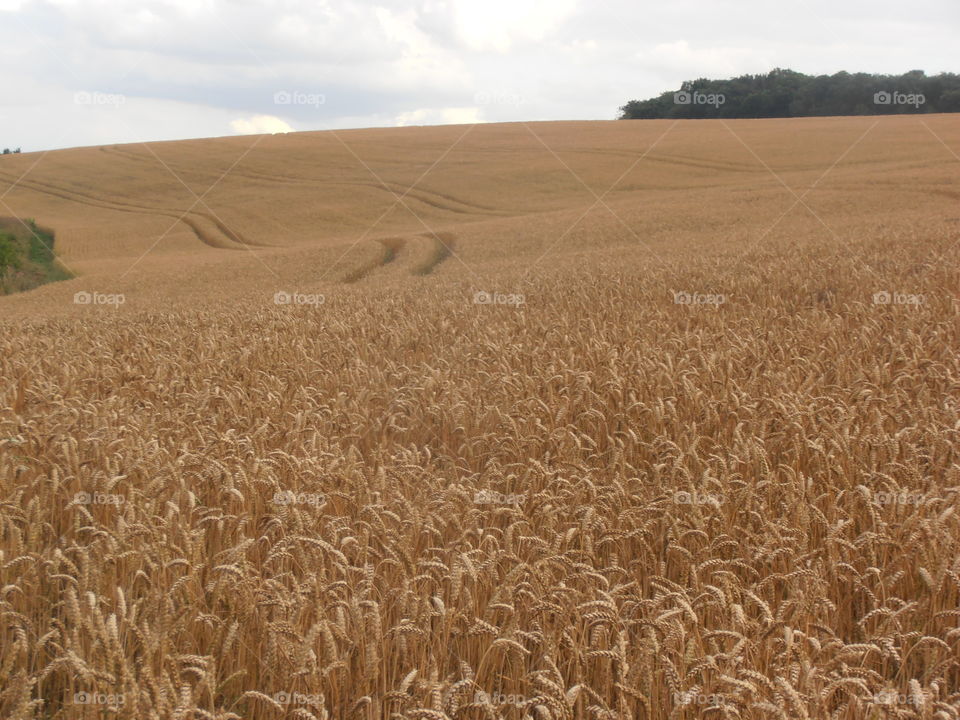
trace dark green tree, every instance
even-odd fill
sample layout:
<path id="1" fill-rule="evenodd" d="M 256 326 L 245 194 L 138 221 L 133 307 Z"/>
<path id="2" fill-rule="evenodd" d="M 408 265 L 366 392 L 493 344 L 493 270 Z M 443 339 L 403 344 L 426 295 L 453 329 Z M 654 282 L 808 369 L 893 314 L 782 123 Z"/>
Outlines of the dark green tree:
<path id="1" fill-rule="evenodd" d="M 811 76 L 787 69 L 777 68 L 766 74 L 741 76 L 724 80 L 697 79 L 683 82 L 677 91 L 668 91 L 648 100 L 631 100 L 620 108 L 620 118 L 625 119 L 662 118 L 746 118 L 960 112 L 960 76 L 950 72 L 928 77 L 922 70 L 912 70 L 901 75 L 886 75 L 840 72 L 830 75 Z M 719 99 L 710 103 L 708 95 Z"/>

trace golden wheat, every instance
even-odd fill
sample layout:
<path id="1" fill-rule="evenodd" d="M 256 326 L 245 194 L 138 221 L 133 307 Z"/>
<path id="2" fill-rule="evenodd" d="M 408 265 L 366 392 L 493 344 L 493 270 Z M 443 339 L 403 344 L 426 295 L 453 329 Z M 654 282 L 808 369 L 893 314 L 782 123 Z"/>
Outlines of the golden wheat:
<path id="1" fill-rule="evenodd" d="M 582 186 L 530 155 L 534 187 L 520 193 L 505 159 L 528 150 L 523 126 L 477 128 L 457 152 L 504 183 L 446 173 L 413 195 L 432 232 L 395 215 L 367 239 L 231 253 L 182 237 L 113 288 L 131 300 L 120 308 L 73 306 L 72 293 L 109 276 L 95 273 L 0 302 L 0 560 L 0 716 L 7 718 L 422 719 L 960 718 L 960 378 L 956 209 L 941 191 L 956 169 L 911 121 L 893 118 L 808 199 L 821 220 L 798 209 L 767 235 L 763 232 L 794 201 L 719 123 L 690 123 L 608 200 L 617 215 L 595 214 L 563 236 L 584 208 L 570 209 Z M 123 266 L 154 226 L 118 223 L 101 247 L 65 198 L 100 197 L 87 220 L 173 208 L 178 196 L 149 183 L 141 194 L 94 176 L 96 162 L 147 165 L 133 148 L 56 152 L 50 169 L 10 197 L 58 230 L 68 257 Z M 290 211 L 299 192 L 316 192 L 302 148 L 346 167 L 339 144 L 325 135 L 278 138 L 251 156 L 213 209 L 244 229 L 230 243 L 264 235 L 251 194 L 267 176 Z M 589 183 L 615 180 L 631 160 L 617 149 L 630 132 L 651 143 L 667 124 L 535 126 Z M 348 133 L 400 195 L 422 170 L 402 165 L 441 151 L 464 129 Z M 815 182 L 828 162 L 771 122 L 733 126 L 796 187 Z M 205 158 L 193 162 L 189 144 L 163 146 L 164 158 L 192 179 L 214 178 L 240 141 L 210 141 Z M 352 200 L 333 187 L 316 207 L 330 235 L 337 208 L 361 233 L 379 189 Z M 794 123 L 836 156 L 863 131 L 858 118 Z M 320 306 L 274 303 L 279 290 L 324 293 Z M 661 209 L 641 202 L 653 181 L 678 187 L 660 190 Z M 936 130 L 955 143 L 960 132 L 934 117 Z M 412 143 L 395 159 L 386 148 L 405 137 Z M 204 270 L 174 278 L 186 258 Z M 882 291 L 923 301 L 876 300 Z M 925 190 L 910 197 L 895 179 Z"/>

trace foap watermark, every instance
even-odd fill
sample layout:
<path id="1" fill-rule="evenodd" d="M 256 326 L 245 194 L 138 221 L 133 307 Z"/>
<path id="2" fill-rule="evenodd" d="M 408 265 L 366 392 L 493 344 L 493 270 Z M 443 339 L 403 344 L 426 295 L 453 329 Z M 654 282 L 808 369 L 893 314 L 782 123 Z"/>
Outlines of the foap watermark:
<path id="1" fill-rule="evenodd" d="M 101 705 L 118 707 L 124 705 L 125 701 L 124 693 L 112 694 L 83 691 L 73 693 L 73 704 L 80 705 Z"/>
<path id="2" fill-rule="evenodd" d="M 476 691 L 473 700 L 474 704 L 499 706 L 508 705 L 516 707 L 522 707 L 528 702 L 528 698 L 522 695 L 516 694 L 505 694 L 501 692 L 488 693 L 484 691 Z"/>
<path id="3" fill-rule="evenodd" d="M 99 493 L 95 492 L 91 493 L 81 491 L 75 494 L 73 500 L 74 504 L 88 505 L 92 504 L 97 505 L 122 505 L 125 501 L 125 497 L 119 494 Z"/>
<path id="4" fill-rule="evenodd" d="M 680 692 L 673 692 L 672 696 L 674 704 L 681 707 L 685 706 L 696 705 L 717 706 L 721 704 L 723 696 L 718 694 L 705 694 L 691 690 Z"/>
<path id="5" fill-rule="evenodd" d="M 725 496 L 721 494 L 708 494 L 696 492 L 678 491 L 672 495 L 673 502 L 677 504 L 699 505 L 716 504 L 721 504 L 725 502 Z"/>
<path id="6" fill-rule="evenodd" d="M 326 504 L 326 496 L 322 493 L 297 493 L 287 490 L 287 491 L 276 491 L 271 502 L 278 505 L 303 505 L 320 506 Z"/>
<path id="7" fill-rule="evenodd" d="M 896 492 L 886 492 L 880 491 L 873 494 L 877 503 L 883 505 L 921 505 L 924 501 L 924 494 L 904 491 Z"/>
<path id="8" fill-rule="evenodd" d="M 873 703 L 883 705 L 916 705 L 920 704 L 920 699 L 915 697 L 911 694 L 904 694 L 891 690 L 886 690 L 876 693 L 873 697 Z"/>
<path id="9" fill-rule="evenodd" d="M 76 105 L 99 106 L 110 106 L 118 108 L 126 103 L 126 96 L 122 94 L 105 93 L 96 91 L 79 91 L 74 94 L 74 102 Z"/>
<path id="10" fill-rule="evenodd" d="M 474 100 L 477 105 L 482 105 L 486 106 L 495 105 L 499 105 L 515 107 L 519 107 L 524 104 L 525 100 L 521 95 L 515 93 L 503 92 L 494 92 L 480 91 L 475 94 Z"/>
<path id="11" fill-rule="evenodd" d="M 727 302 L 727 297 L 723 294 L 714 294 L 694 293 L 683 291 L 672 291 L 674 303 L 681 305 L 711 305 L 718 306 Z"/>
<path id="12" fill-rule="evenodd" d="M 284 291 L 279 291 L 274 294 L 274 303 L 277 305 L 309 305 L 318 306 L 325 303 L 325 296 L 321 294 L 305 294 L 296 292 L 292 293 Z"/>
<path id="13" fill-rule="evenodd" d="M 522 294 L 508 294 L 496 292 L 478 291 L 474 293 L 473 303 L 479 305 L 498 305 L 519 306 L 525 304 L 525 296 Z"/>
<path id="14" fill-rule="evenodd" d="M 674 93 L 674 103 L 677 105 L 692 105 L 696 106 L 703 105 L 709 105 L 717 108 L 725 103 L 725 95 L 722 93 L 705 93 L 696 90 L 692 91 L 682 91 Z"/>
<path id="15" fill-rule="evenodd" d="M 282 90 L 275 93 L 273 97 L 275 105 L 284 105 L 307 106 L 318 108 L 326 103 L 326 96 L 321 93 Z"/>
<path id="16" fill-rule="evenodd" d="M 321 706 L 323 701 L 321 695 L 311 694 L 305 694 L 297 692 L 288 692 L 283 691 L 273 694 L 272 699 L 280 705 L 304 705 Z"/>
<path id="17" fill-rule="evenodd" d="M 105 305 L 118 307 L 126 302 L 124 294 L 112 294 L 96 292 L 79 291 L 74 294 L 73 300 L 74 304 L 81 305 Z"/>
<path id="18" fill-rule="evenodd" d="M 925 104 L 926 100 L 925 96 L 921 93 L 905 93 L 897 91 L 880 91 L 874 94 L 873 100 L 875 105 L 884 106 L 913 105 L 916 109 L 921 105 Z"/>
<path id="19" fill-rule="evenodd" d="M 481 490 L 474 495 L 474 504 L 496 504 L 503 505 L 518 504 L 522 502 L 525 497 L 521 494 L 503 494 L 498 492 L 486 490 Z"/>
<path id="20" fill-rule="evenodd" d="M 925 304 L 925 296 L 922 294 L 910 294 L 883 290 L 874 293 L 872 297 L 874 305 L 908 305 L 917 306 Z"/>

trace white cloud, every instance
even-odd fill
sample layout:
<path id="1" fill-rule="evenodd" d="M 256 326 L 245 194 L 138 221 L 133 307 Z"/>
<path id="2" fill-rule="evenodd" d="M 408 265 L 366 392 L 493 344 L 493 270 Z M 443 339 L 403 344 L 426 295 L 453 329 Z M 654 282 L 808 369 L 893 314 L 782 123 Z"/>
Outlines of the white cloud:
<path id="1" fill-rule="evenodd" d="M 495 50 L 502 53 L 507 52 L 513 45 L 542 41 L 556 30 L 561 23 L 571 15 L 576 8 L 577 0 L 453 0 L 454 11 L 458 32 L 467 45 L 476 50 Z"/>
<path id="2" fill-rule="evenodd" d="M 734 76 L 760 67 L 762 72 L 772 69 L 775 64 L 763 58 L 763 54 L 747 48 L 739 47 L 692 47 L 685 39 L 668 43 L 661 43 L 637 53 L 638 59 L 654 67 L 680 73 L 686 79 L 694 79 L 707 76 L 717 78 Z"/>
<path id="3" fill-rule="evenodd" d="M 395 58 L 390 69 L 388 84 L 398 88 L 408 88 L 430 86 L 437 88 L 456 88 L 469 81 L 469 75 L 463 71 L 461 59 L 455 54 L 437 44 L 418 24 L 420 17 L 418 12 L 409 9 L 399 12 L 378 6 L 375 13 L 383 34 L 400 49 L 399 57 Z"/>
<path id="4" fill-rule="evenodd" d="M 411 125 L 456 124 L 471 124 L 484 122 L 481 118 L 479 109 L 475 107 L 454 107 L 450 108 L 430 109 L 420 109 L 399 114 L 395 120 L 395 125 L 399 127 Z"/>
<path id="5" fill-rule="evenodd" d="M 238 134 L 269 134 L 293 132 L 294 130 L 290 125 L 283 120 L 274 116 L 266 115 L 256 115 L 249 118 L 241 118 L 234 120 L 230 123 L 231 129 Z"/>

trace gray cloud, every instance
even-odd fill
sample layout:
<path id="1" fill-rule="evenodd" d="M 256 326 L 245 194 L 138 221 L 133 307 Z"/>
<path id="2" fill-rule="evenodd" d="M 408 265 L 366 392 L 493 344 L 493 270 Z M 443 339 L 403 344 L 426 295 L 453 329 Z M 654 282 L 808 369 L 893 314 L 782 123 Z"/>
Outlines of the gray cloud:
<path id="1" fill-rule="evenodd" d="M 760 0 L 681 0 L 663 5 L 629 0 L 381 0 L 376 5 L 358 0 L 213 0 L 205 4 L 189 0 L 0 0 L 0 22 L 7 30 L 0 55 L 5 92 L 0 94 L 0 143 L 29 149 L 124 141 L 132 134 L 149 139 L 231 134 L 238 127 L 263 127 L 253 116 L 272 116 L 298 130 L 423 122 L 612 118 L 621 103 L 677 87 L 683 79 L 701 76 L 720 77 L 787 66 L 804 72 L 954 70 L 950 51 L 960 20 L 960 7 L 951 0 L 917 0 L 908 5 L 805 0 L 774 6 Z M 77 106 L 73 94 L 83 91 L 125 96 L 123 104 Z M 305 102 L 275 103 L 275 94 L 285 92 Z"/>

